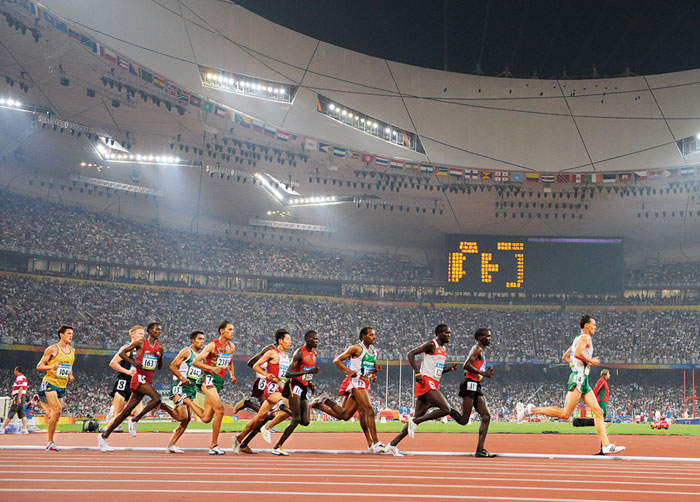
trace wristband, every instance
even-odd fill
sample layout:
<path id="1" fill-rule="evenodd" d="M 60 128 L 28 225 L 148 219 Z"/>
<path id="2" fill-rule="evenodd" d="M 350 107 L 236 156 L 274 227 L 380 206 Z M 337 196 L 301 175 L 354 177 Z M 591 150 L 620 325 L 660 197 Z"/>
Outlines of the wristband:
<path id="1" fill-rule="evenodd" d="M 414 374 L 416 375 L 414 376 L 421 376 L 421 373 L 419 372 Z"/>

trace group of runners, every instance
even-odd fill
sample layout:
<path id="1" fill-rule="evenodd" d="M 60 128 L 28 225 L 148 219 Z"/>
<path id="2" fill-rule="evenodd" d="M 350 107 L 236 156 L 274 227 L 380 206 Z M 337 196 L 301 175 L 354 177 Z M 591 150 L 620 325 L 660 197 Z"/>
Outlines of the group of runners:
<path id="1" fill-rule="evenodd" d="M 285 328 L 275 331 L 275 343 L 267 346 L 247 362 L 257 375 L 250 397 L 243 399 L 232 408 L 234 414 L 246 407 L 256 414 L 233 439 L 233 453 L 255 454 L 248 444 L 259 432 L 265 441 L 271 443 L 271 429 L 284 420 L 290 419 L 289 424 L 271 450 L 272 454 L 286 456 L 283 444 L 299 425 L 309 425 L 310 409 L 316 409 L 339 420 L 349 420 L 357 413 L 370 452 L 403 456 L 397 446 L 408 434 L 412 439 L 419 424 L 449 416 L 458 424 L 466 425 L 473 409 L 481 418 L 475 457 L 495 457 L 484 446 L 490 422 L 490 415 L 481 385 L 481 379 L 493 377 L 494 367 L 485 365 L 487 349 L 491 342 L 491 332 L 485 328 L 476 329 L 475 341 L 462 367 L 466 376 L 460 385 L 461 411 L 451 407 L 439 387 L 443 373 L 458 370 L 457 363 L 446 365 L 448 344 L 452 335 L 449 325 L 440 324 L 434 329 L 434 338 L 408 352 L 408 361 L 415 373 L 415 413 L 387 446 L 380 442 L 377 434 L 374 408 L 368 393 L 382 367 L 377 361 L 376 332 L 370 327 L 361 328 L 358 343 L 351 346 L 333 360 L 334 366 L 346 375 L 338 391 L 343 400 L 339 406 L 325 391 L 310 401 L 310 394 L 317 394 L 312 378 L 319 370 L 316 353 L 320 336 L 311 329 L 304 334 L 304 344 L 289 355 L 292 344 L 291 334 Z M 98 435 L 98 447 L 103 453 L 115 450 L 108 444 L 109 435 L 126 420 L 129 433 L 135 436 L 139 420 L 158 407 L 179 423 L 166 449 L 170 453 L 184 453 L 175 445 L 187 428 L 194 413 L 203 423 L 212 423 L 210 455 L 225 455 L 218 442 L 224 410 L 221 396 L 227 373 L 232 385 L 237 383 L 233 361 L 235 349 L 233 323 L 224 320 L 218 327 L 218 337 L 206 345 L 203 331 L 195 331 L 189 335 L 190 344 L 179 351 L 169 366 L 173 379 L 170 392 L 173 406 L 166 405 L 152 384 L 155 371 L 162 368 L 165 351 L 160 339 L 163 330 L 160 323 L 132 327 L 130 331 L 131 343 L 123 346 L 109 364 L 118 374 L 112 392 L 113 400 L 105 430 Z M 567 419 L 581 398 L 592 409 L 596 428 L 601 440 L 601 455 L 622 452 L 625 447 L 613 445 L 607 437 L 602 411 L 588 382 L 589 367 L 600 364 L 598 358 L 592 356 L 592 338 L 597 328 L 595 319 L 585 314 L 580 321 L 581 332 L 562 357 L 572 368 L 564 409 L 517 404 L 518 422 L 528 415 L 538 414 Z M 73 380 L 72 368 L 76 353 L 71 346 L 73 327 L 61 326 L 58 331 L 59 342 L 46 349 L 36 369 L 46 372 L 39 393 L 47 402 L 41 404 L 48 421 L 48 451 L 60 450 L 53 442 L 67 383 Z M 198 392 L 204 394 L 204 409 L 196 403 Z M 416 356 L 423 356 L 420 365 Z"/>

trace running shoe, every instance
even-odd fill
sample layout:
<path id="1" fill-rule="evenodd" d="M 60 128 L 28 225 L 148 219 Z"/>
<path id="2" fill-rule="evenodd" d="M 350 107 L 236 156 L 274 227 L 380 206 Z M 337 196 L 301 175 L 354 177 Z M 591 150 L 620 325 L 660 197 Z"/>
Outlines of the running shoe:
<path id="1" fill-rule="evenodd" d="M 497 454 L 491 453 L 484 449 L 480 450 L 475 451 L 475 457 L 480 458 L 492 458 L 497 456 Z"/>
<path id="2" fill-rule="evenodd" d="M 523 421 L 525 414 L 525 410 L 524 405 L 522 402 L 518 402 L 516 406 L 516 411 L 517 423 L 521 423 Z"/>
<path id="3" fill-rule="evenodd" d="M 622 446 L 616 446 L 615 444 L 611 443 L 609 445 L 605 446 L 602 447 L 601 451 L 603 455 L 606 455 L 620 453 L 626 450 L 626 447 Z"/>
<path id="4" fill-rule="evenodd" d="M 282 449 L 282 447 L 278 447 L 271 450 L 270 451 L 271 454 L 279 456 L 289 456 L 289 453 Z"/>
<path id="5" fill-rule="evenodd" d="M 234 436 L 233 441 L 233 453 L 235 454 L 239 454 L 240 452 L 240 442 L 237 436 Z"/>
<path id="6" fill-rule="evenodd" d="M 260 433 L 263 439 L 269 444 L 271 444 L 271 432 L 265 426 L 261 426 Z"/>
<path id="7" fill-rule="evenodd" d="M 101 435 L 103 434 L 99 434 L 98 437 L 98 447 L 101 452 L 109 452 L 114 451 L 114 448 L 110 446 L 107 442 L 107 440 Z"/>
<path id="8" fill-rule="evenodd" d="M 225 455 L 225 451 L 222 449 L 217 446 L 219 445 L 214 445 L 216 446 L 211 447 L 208 452 L 209 455 Z"/>
<path id="9" fill-rule="evenodd" d="M 401 457 L 405 456 L 403 454 L 399 452 L 398 447 L 390 444 L 384 447 L 382 453 L 386 454 L 390 454 L 396 457 Z"/>
<path id="10" fill-rule="evenodd" d="M 378 442 L 369 447 L 369 451 L 372 453 L 376 453 L 377 454 L 382 452 L 385 447 L 384 443 Z"/>
<path id="11" fill-rule="evenodd" d="M 25 428 L 21 430 L 21 434 L 29 434 L 29 430 L 26 428 Z"/>
<path id="12" fill-rule="evenodd" d="M 257 452 L 253 451 L 250 447 L 246 445 L 247 446 L 241 446 L 239 450 L 241 453 L 250 454 L 257 454 Z"/>
<path id="13" fill-rule="evenodd" d="M 270 408 L 270 412 L 277 412 L 281 407 L 284 403 L 282 399 L 280 399 Z"/>
<path id="14" fill-rule="evenodd" d="M 179 454 L 183 454 L 184 452 L 184 450 L 177 447 L 178 446 L 173 445 L 166 448 L 166 450 L 167 453 Z"/>
<path id="15" fill-rule="evenodd" d="M 5 430 L 4 428 L 0 426 L 0 435 L 5 434 Z"/>
<path id="16" fill-rule="evenodd" d="M 60 448 L 56 446 L 53 442 L 49 442 L 46 447 L 46 450 L 49 451 L 60 451 Z"/>
<path id="17" fill-rule="evenodd" d="M 187 397 L 186 395 L 182 395 L 175 403 L 174 401 L 174 407 L 178 407 L 178 406 L 182 405 Z"/>
<path id="18" fill-rule="evenodd" d="M 330 398 L 330 395 L 326 392 L 324 392 L 318 396 L 310 403 L 310 407 L 313 408 L 321 404 L 325 403 L 326 400 Z"/>
<path id="19" fill-rule="evenodd" d="M 417 424 L 414 422 L 413 417 L 409 417 L 408 422 L 408 427 L 407 432 L 408 430 L 408 435 L 412 438 L 414 438 L 416 429 L 417 429 Z"/>
<path id="20" fill-rule="evenodd" d="M 536 407 L 532 404 L 528 404 L 525 408 L 525 409 L 524 413 L 527 418 L 533 414 L 533 408 Z"/>
<path id="21" fill-rule="evenodd" d="M 134 422 L 131 417 L 128 420 L 128 431 L 132 436 L 136 437 L 137 435 L 137 426 L 138 428 L 137 422 Z"/>
<path id="22" fill-rule="evenodd" d="M 234 415 L 238 413 L 244 406 L 246 402 L 247 398 L 243 398 L 233 406 L 233 409 L 231 414 Z"/>
<path id="23" fill-rule="evenodd" d="M 40 398 L 38 394 L 34 394 L 31 399 L 30 401 L 34 407 L 40 400 Z"/>

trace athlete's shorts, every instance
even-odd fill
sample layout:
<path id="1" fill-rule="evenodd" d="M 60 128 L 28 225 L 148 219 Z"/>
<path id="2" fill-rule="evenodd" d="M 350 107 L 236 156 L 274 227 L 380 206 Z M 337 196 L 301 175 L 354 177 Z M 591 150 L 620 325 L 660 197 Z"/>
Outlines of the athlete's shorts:
<path id="1" fill-rule="evenodd" d="M 484 395 L 481 387 L 481 383 L 477 381 L 465 378 L 460 385 L 459 394 L 457 394 L 461 397 L 468 397 L 474 400 L 479 396 L 483 396 Z"/>
<path id="2" fill-rule="evenodd" d="M 422 383 L 415 383 L 415 396 L 419 396 L 423 395 L 432 390 L 439 390 L 439 381 L 427 376 L 422 376 Z"/>
<path id="3" fill-rule="evenodd" d="M 130 388 L 131 392 L 137 391 L 141 385 L 152 385 L 154 375 L 154 371 L 148 371 L 142 374 L 141 370 L 137 370 L 137 372 L 131 377 Z"/>
<path id="4" fill-rule="evenodd" d="M 272 394 L 281 392 L 280 386 L 279 386 L 277 382 L 273 381 L 266 381 L 266 386 L 263 394 L 265 399 L 266 399 Z"/>
<path id="5" fill-rule="evenodd" d="M 568 391 L 577 390 L 582 394 L 580 395 L 585 395 L 593 391 L 589 384 L 588 375 L 576 371 L 572 371 L 570 375 L 567 386 Z"/>
<path id="6" fill-rule="evenodd" d="M 370 387 L 370 380 L 360 377 L 351 378 L 350 376 L 347 376 L 341 384 L 339 391 L 339 395 L 344 396 L 351 395 L 353 389 L 363 389 L 369 391 Z"/>
<path id="7" fill-rule="evenodd" d="M 215 387 L 219 395 L 222 391 L 224 383 L 224 378 L 220 376 L 211 373 L 203 372 L 201 376 L 197 379 L 197 387 L 201 388 L 202 384 L 204 384 L 206 388 L 210 388 Z"/>
<path id="8" fill-rule="evenodd" d="M 282 396 L 288 399 L 295 397 L 301 400 L 307 400 L 308 386 L 299 383 L 292 379 L 289 379 L 285 384 L 282 392 Z"/>
<path id="9" fill-rule="evenodd" d="M 25 396 L 23 395 L 14 401 L 10 408 L 7 418 L 12 419 L 16 413 L 19 419 L 26 418 L 25 409 Z"/>
<path id="10" fill-rule="evenodd" d="M 258 399 L 263 396 L 266 387 L 267 381 L 265 378 L 258 376 L 254 382 L 251 393 L 251 397 Z"/>
<path id="11" fill-rule="evenodd" d="M 65 396 L 66 389 L 57 386 L 46 381 L 42 381 L 38 394 L 41 397 L 46 397 L 46 392 L 56 392 L 58 398 L 60 399 Z"/>
<path id="12" fill-rule="evenodd" d="M 603 401 L 598 403 L 603 411 L 604 417 L 605 419 L 607 416 L 607 402 L 606 402 Z"/>
<path id="13" fill-rule="evenodd" d="M 188 385 L 183 384 L 180 380 L 173 380 L 171 387 L 170 397 L 172 398 L 175 396 L 185 396 L 193 401 L 196 399 L 197 388 L 194 381 L 190 380 Z"/>
<path id="14" fill-rule="evenodd" d="M 130 386 L 129 384 L 130 380 L 126 379 L 118 378 L 115 383 L 111 392 L 110 393 L 110 397 L 114 397 L 117 393 L 123 397 L 126 402 L 130 398 L 131 392 Z"/>

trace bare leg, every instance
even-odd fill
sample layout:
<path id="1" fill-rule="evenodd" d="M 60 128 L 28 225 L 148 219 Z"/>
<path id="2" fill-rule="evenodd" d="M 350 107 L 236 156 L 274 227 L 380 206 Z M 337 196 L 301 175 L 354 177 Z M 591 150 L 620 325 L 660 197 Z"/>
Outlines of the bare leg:
<path id="1" fill-rule="evenodd" d="M 112 422 L 102 434 L 103 439 L 107 439 L 114 429 L 118 426 L 128 417 L 131 412 L 140 402 L 143 399 L 144 395 L 137 391 L 133 391 L 130 398 L 125 407 L 115 418 Z"/>
<path id="2" fill-rule="evenodd" d="M 594 423 L 598 434 L 604 447 L 610 445 L 610 443 L 604 421 L 603 411 L 597 401 L 593 392 L 590 392 L 583 396 L 583 401 L 591 410 L 594 415 Z"/>
<path id="3" fill-rule="evenodd" d="M 563 409 L 555 406 L 545 407 L 532 407 L 532 414 L 540 414 L 556 418 L 567 419 L 569 418 L 581 398 L 581 393 L 577 390 L 570 390 L 567 394 L 565 402 L 565 406 Z"/>
<path id="4" fill-rule="evenodd" d="M 144 416 L 151 411 L 160 406 L 161 409 L 169 413 L 172 418 L 179 420 L 178 415 L 168 406 L 163 403 L 161 397 L 152 385 L 148 384 L 143 384 L 139 386 L 138 391 L 139 392 L 150 397 L 150 401 L 143 408 L 139 413 L 132 418 L 132 422 L 137 422 Z"/>
<path id="5" fill-rule="evenodd" d="M 464 395 L 462 402 L 462 409 L 461 413 L 454 409 L 451 409 L 449 414 L 458 424 L 462 425 L 466 425 L 468 424 L 473 405 L 473 398 Z"/>
<path id="6" fill-rule="evenodd" d="M 282 435 L 274 447 L 275 448 L 281 447 L 299 424 L 308 425 L 309 422 L 308 417 L 308 401 L 293 396 L 289 398 L 289 407 L 292 412 L 290 424 L 285 429 Z M 270 429 L 280 416 L 280 413 L 278 413 L 275 419 L 268 427 Z M 302 413 L 305 408 L 305 423 L 303 423 Z"/>
<path id="7" fill-rule="evenodd" d="M 50 410 L 50 420 L 48 426 L 48 442 L 54 442 L 54 435 L 62 410 L 62 399 L 59 399 L 56 391 L 46 391 L 45 394 Z"/>
<path id="8" fill-rule="evenodd" d="M 477 396 L 475 408 L 481 417 L 481 423 L 479 429 L 479 434 L 477 448 L 477 452 L 483 450 L 486 437 L 490 423 L 490 414 L 484 396 Z"/>
<path id="9" fill-rule="evenodd" d="M 125 404 L 125 400 L 123 396 L 117 392 L 115 393 L 112 404 L 113 411 L 114 417 L 111 422 L 106 425 L 108 426 L 112 424 L 112 423 L 121 412 L 124 408 Z"/>
<path id="10" fill-rule="evenodd" d="M 371 442 L 369 446 L 379 441 L 377 435 L 375 417 L 375 411 L 371 403 L 367 390 L 355 388 L 357 389 L 353 389 L 353 396 L 357 403 L 360 409 L 360 415 L 364 411 L 366 418 L 366 429 L 369 433 Z"/>
<path id="11" fill-rule="evenodd" d="M 329 399 L 324 403 L 316 405 L 315 408 L 339 420 L 348 421 L 358 409 L 358 404 L 353 396 L 349 396 L 344 399 L 343 408 L 333 401 Z"/>
<path id="12" fill-rule="evenodd" d="M 426 413 L 419 417 L 414 417 L 414 423 L 419 424 L 426 421 L 438 419 L 449 414 L 450 412 L 450 406 L 445 398 L 439 390 L 431 390 L 421 396 L 430 404 L 429 408 L 438 408 Z"/>
<path id="13" fill-rule="evenodd" d="M 176 443 L 188 427 L 190 419 L 190 411 L 186 406 L 180 405 L 178 407 L 179 413 L 181 417 L 180 423 L 173 435 L 168 445 L 168 448 L 175 445 Z"/>
<path id="14" fill-rule="evenodd" d="M 274 406 L 281 397 L 281 393 L 272 393 L 262 405 L 257 415 L 248 422 L 237 438 L 239 442 L 243 442 L 251 431 L 261 426 L 266 419 L 267 413 L 272 406 Z"/>
<path id="15" fill-rule="evenodd" d="M 416 402 L 415 410 L 414 415 L 414 419 L 422 416 L 427 412 L 431 405 L 423 396 L 419 396 Z M 389 443 L 393 446 L 397 446 L 401 440 L 408 435 L 408 425 L 405 425 L 400 433 Z"/>
<path id="16" fill-rule="evenodd" d="M 273 420 L 266 425 L 267 428 L 270 429 L 274 428 L 277 425 L 290 417 L 290 415 L 283 411 L 278 411 Z M 292 401 L 297 398 L 290 398 L 290 411 L 294 412 L 292 405 Z"/>
<path id="17" fill-rule="evenodd" d="M 202 419 L 203 422 L 207 423 L 213 419 L 210 449 L 219 444 L 218 443 L 218 439 L 224 412 L 224 408 L 219 396 L 217 389 L 213 386 L 208 388 L 203 382 L 202 387 L 207 402 L 206 407 L 210 407 L 211 413 L 207 414 L 205 409 L 205 415 Z M 204 418 L 209 418 L 205 422 Z"/>

